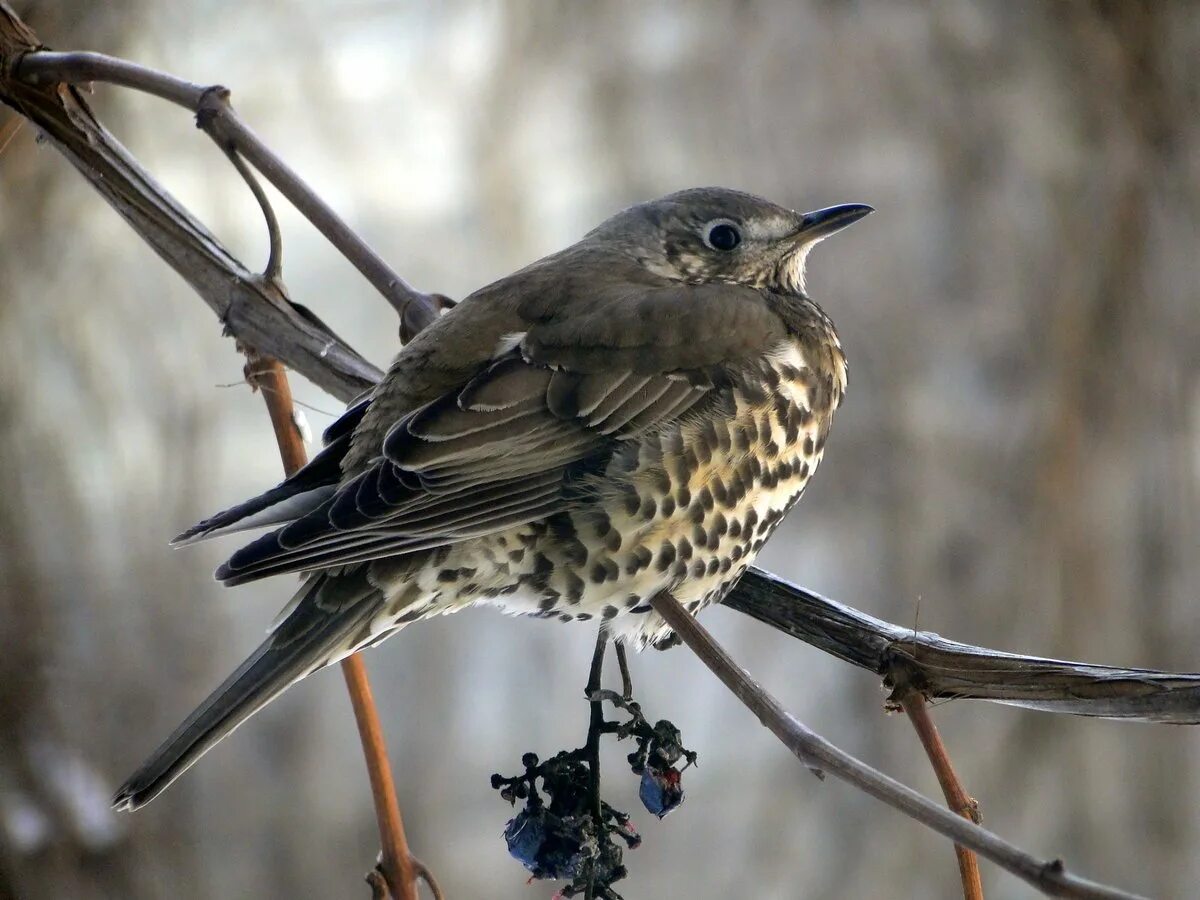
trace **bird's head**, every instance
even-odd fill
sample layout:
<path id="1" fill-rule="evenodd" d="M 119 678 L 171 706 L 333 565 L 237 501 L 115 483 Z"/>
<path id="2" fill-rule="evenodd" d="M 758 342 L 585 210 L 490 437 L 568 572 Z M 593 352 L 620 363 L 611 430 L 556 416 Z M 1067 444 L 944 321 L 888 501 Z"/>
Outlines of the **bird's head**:
<path id="1" fill-rule="evenodd" d="M 658 276 L 689 283 L 726 282 L 796 294 L 804 291 L 804 270 L 807 254 L 816 243 L 874 211 L 863 204 L 847 204 L 801 214 L 750 194 L 722 188 L 694 188 L 626 209 L 597 228 L 592 235 L 616 242 L 625 253 L 634 255 L 642 265 Z"/>

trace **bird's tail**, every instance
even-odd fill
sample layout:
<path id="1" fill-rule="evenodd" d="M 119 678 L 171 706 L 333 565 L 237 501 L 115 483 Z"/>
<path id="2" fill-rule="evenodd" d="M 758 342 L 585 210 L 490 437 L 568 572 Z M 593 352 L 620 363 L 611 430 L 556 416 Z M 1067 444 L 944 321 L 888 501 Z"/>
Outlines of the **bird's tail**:
<path id="1" fill-rule="evenodd" d="M 116 793 L 112 803 L 116 809 L 134 810 L 148 803 L 219 741 L 300 678 L 347 655 L 369 638 L 371 621 L 383 606 L 383 594 L 369 583 L 364 569 L 335 576 L 323 573 L 309 577 L 289 606 L 295 606 L 273 631 L 265 642 L 173 732 L 170 736 Z"/>

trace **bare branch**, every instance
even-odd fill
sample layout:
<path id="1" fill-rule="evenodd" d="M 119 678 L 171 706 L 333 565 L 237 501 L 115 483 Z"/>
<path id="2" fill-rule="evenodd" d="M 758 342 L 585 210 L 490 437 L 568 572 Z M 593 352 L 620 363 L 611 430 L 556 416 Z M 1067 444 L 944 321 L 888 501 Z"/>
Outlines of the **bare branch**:
<path id="1" fill-rule="evenodd" d="M 1200 724 L 1200 674 L 1178 674 L 1154 670 L 1122 668 L 1012 654 L 948 640 L 930 632 L 919 632 L 880 620 L 756 568 L 751 568 L 722 604 L 753 617 L 834 656 L 885 677 L 888 687 L 904 680 L 930 698 L 962 698 L 985 699 L 1043 711 L 1174 724 Z"/>
<path id="2" fill-rule="evenodd" d="M 940 806 L 905 785 L 881 773 L 843 751 L 807 728 L 790 714 L 719 646 L 699 622 L 669 594 L 659 593 L 650 603 L 687 645 L 767 728 L 771 730 L 800 760 L 849 783 L 909 817 L 989 859 L 1048 895 L 1099 900 L 1130 900 L 1134 895 L 1070 875 L 1060 860 L 1039 860 L 998 836 Z"/>
<path id="3" fill-rule="evenodd" d="M 60 86 L 32 86 L 12 77 L 13 67 L 38 46 L 35 39 L 5 4 L 0 4 L 0 99 L 30 120 L 60 151 L 143 239 L 194 288 L 214 311 L 228 332 L 263 353 L 278 358 L 334 395 L 348 400 L 373 385 L 382 372 L 365 360 L 307 310 L 291 302 L 278 286 L 249 271 L 200 223 L 157 183 L 100 123 L 76 89 Z"/>
<path id="4" fill-rule="evenodd" d="M 226 156 L 245 181 L 259 205 L 267 226 L 269 241 L 269 254 L 262 279 L 279 287 L 282 273 L 282 239 L 278 221 L 268 197 L 252 170 L 242 159 L 234 147 L 223 147 Z"/>
<path id="5" fill-rule="evenodd" d="M 382 294 L 401 316 L 403 328 L 414 334 L 435 318 L 449 303 L 442 295 L 427 295 L 412 288 L 323 201 L 288 165 L 281 160 L 241 119 L 230 103 L 230 90 L 218 85 L 204 87 L 128 61 L 92 52 L 59 53 L 44 51 L 27 53 L 16 60 L 14 75 L 28 85 L 54 88 L 55 84 L 103 81 L 124 86 L 163 98 L 191 110 L 197 117 L 197 124 L 222 147 L 235 149 L 289 200 L 330 242 Z"/>
<path id="6" fill-rule="evenodd" d="M 395 791 L 395 787 L 381 727 L 361 654 L 355 654 L 342 661 L 341 667 L 354 710 L 372 790 L 382 850 L 381 866 L 393 900 L 417 900 L 413 861 L 408 845 Z"/>
<path id="7" fill-rule="evenodd" d="M 60 53 L 42 50 L 39 45 L 29 47 L 30 54 L 18 60 L 15 75 L 30 85 L 53 86 L 59 83 L 77 84 L 95 81 L 104 81 L 150 94 L 196 111 L 205 93 L 209 88 L 129 61 L 91 52 Z"/>
<path id="8" fill-rule="evenodd" d="M 977 824 L 981 823 L 977 804 L 967 793 L 955 771 L 945 747 L 929 713 L 925 697 L 919 692 L 911 689 L 906 691 L 900 702 L 914 727 L 930 761 L 950 809 Z M 977 857 L 971 850 L 957 844 L 955 848 L 965 900 L 983 900 L 984 897 Z"/>
<path id="9" fill-rule="evenodd" d="M 412 858 L 414 874 L 427 885 L 434 900 L 445 900 L 443 891 L 433 874 L 425 864 L 416 858 Z"/>
<path id="10" fill-rule="evenodd" d="M 359 732 L 373 797 L 382 849 L 381 868 L 391 900 L 418 900 L 411 855 L 407 843 L 381 727 L 364 664 L 359 653 L 342 660 L 341 665 Z M 307 462 L 304 445 L 294 422 L 294 409 L 285 368 L 276 360 L 264 357 L 247 347 L 246 379 L 255 388 L 261 387 L 274 429 L 285 473 L 290 476 Z M 369 880 L 374 894 L 378 893 L 379 885 Z"/>

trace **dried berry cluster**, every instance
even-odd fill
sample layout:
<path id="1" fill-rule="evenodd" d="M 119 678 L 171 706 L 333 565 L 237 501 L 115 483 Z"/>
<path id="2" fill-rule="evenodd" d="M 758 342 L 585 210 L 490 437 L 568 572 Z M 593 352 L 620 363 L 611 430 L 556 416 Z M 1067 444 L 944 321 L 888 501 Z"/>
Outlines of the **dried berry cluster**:
<path id="1" fill-rule="evenodd" d="M 683 747 L 679 730 L 666 719 L 650 727 L 637 704 L 611 691 L 597 690 L 588 697 L 594 705 L 607 701 L 630 714 L 628 721 L 619 724 L 594 715 L 585 748 L 560 752 L 542 763 L 534 752 L 522 755 L 523 774 L 514 777 L 492 776 L 492 787 L 512 804 L 523 801 L 524 807 L 507 823 L 504 834 L 509 851 L 538 879 L 557 879 L 567 881 L 559 896 L 570 898 L 579 894 L 619 900 L 612 886 L 627 874 L 619 840 L 632 850 L 642 841 L 627 815 L 599 798 L 598 741 L 602 734 L 614 734 L 618 740 L 633 736 L 638 748 L 627 756 L 633 772 L 641 776 L 639 795 L 646 810 L 661 818 L 683 803 L 682 771 L 695 762 L 697 756 Z"/>

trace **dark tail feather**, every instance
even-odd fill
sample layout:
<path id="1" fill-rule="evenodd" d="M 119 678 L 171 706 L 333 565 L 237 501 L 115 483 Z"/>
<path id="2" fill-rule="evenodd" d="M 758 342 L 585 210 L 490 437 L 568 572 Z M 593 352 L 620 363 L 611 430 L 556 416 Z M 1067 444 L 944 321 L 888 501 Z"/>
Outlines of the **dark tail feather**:
<path id="1" fill-rule="evenodd" d="M 320 485 L 314 488 L 304 488 L 285 482 L 258 496 L 214 515 L 189 528 L 171 540 L 173 546 L 184 546 L 211 538 L 256 528 L 289 523 L 318 507 L 333 495 L 336 489 L 335 485 Z"/>
<path id="2" fill-rule="evenodd" d="M 218 742 L 304 675 L 342 656 L 382 604 L 382 597 L 361 572 L 337 577 L 322 575 L 311 577 L 301 589 L 301 598 L 294 611 L 276 628 L 269 638 L 213 693 L 171 735 L 117 792 L 112 803 L 116 809 L 134 810 L 149 802 Z"/>
<path id="3" fill-rule="evenodd" d="M 356 400 L 323 434 L 324 447 L 311 461 L 280 484 L 258 496 L 218 513 L 188 529 L 173 539 L 171 543 L 178 546 L 237 531 L 289 522 L 310 512 L 331 496 L 342 477 L 341 463 L 350 447 L 354 430 L 361 421 L 370 403 L 370 397 L 364 395 Z"/>
<path id="4" fill-rule="evenodd" d="M 325 448 L 306 465 L 280 484 L 259 495 L 216 514 L 191 527 L 174 538 L 171 543 L 177 546 L 185 545 L 208 538 L 245 529 L 291 521 L 305 514 L 321 504 L 333 494 L 341 477 L 340 464 L 351 442 L 348 435 Z"/>

